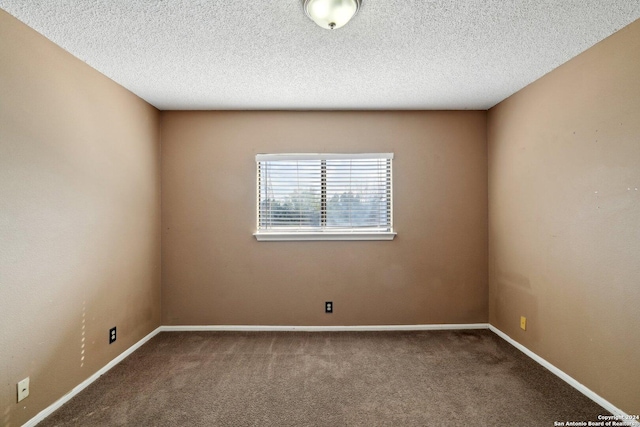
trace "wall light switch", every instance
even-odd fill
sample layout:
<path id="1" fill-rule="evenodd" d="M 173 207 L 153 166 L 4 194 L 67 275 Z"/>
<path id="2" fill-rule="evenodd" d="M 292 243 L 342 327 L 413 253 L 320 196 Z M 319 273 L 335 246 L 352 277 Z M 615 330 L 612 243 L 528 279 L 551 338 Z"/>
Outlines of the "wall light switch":
<path id="1" fill-rule="evenodd" d="M 29 396 L 29 384 L 30 378 L 28 377 L 18 382 L 17 387 L 17 401 L 19 402 Z"/>
<path id="2" fill-rule="evenodd" d="M 527 322 L 527 321 L 526 317 L 522 316 L 521 315 L 520 322 L 520 327 L 522 330 L 526 330 Z"/>

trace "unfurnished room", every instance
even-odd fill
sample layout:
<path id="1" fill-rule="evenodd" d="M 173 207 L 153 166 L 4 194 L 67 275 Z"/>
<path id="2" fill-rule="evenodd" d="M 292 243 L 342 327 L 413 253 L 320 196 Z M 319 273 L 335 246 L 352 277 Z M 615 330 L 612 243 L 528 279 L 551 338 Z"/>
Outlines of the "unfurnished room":
<path id="1" fill-rule="evenodd" d="M 640 0 L 459 1 L 449 0 L 275 0 L 253 1 L 189 0 L 0 0 L 0 426 L 640 426 Z"/>

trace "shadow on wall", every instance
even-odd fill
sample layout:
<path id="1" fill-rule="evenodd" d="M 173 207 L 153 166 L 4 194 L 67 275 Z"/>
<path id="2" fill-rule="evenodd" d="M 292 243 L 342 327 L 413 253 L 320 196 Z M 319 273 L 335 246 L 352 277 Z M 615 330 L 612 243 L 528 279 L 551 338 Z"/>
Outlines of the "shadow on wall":
<path id="1" fill-rule="evenodd" d="M 539 330 L 534 323 L 528 321 L 530 320 L 539 319 L 538 306 L 538 300 L 532 288 L 530 279 L 517 273 L 509 272 L 497 271 L 496 278 L 496 284 L 497 290 L 496 295 L 497 300 L 495 304 L 496 310 L 496 319 L 498 325 L 508 325 L 506 332 L 510 335 L 514 336 L 528 344 L 539 341 Z M 527 317 L 528 323 L 526 328 L 526 332 L 519 328 L 521 316 Z"/>

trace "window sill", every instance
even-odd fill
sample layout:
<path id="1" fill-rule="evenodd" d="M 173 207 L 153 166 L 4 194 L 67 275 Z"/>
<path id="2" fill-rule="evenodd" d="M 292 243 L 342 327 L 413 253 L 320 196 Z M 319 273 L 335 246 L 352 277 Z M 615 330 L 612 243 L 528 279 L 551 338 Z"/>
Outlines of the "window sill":
<path id="1" fill-rule="evenodd" d="M 288 233 L 284 232 L 256 232 L 254 235 L 258 241 L 366 241 L 393 240 L 396 234 L 395 232 L 305 232 Z"/>

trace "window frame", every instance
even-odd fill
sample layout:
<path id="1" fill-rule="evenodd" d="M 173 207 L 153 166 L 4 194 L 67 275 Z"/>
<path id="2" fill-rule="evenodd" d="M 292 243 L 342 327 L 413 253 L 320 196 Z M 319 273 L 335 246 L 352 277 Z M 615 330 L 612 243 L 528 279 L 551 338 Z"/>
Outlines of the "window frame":
<path id="1" fill-rule="evenodd" d="M 357 240 L 362 241 L 393 240 L 397 233 L 393 230 L 393 165 L 394 153 L 356 153 L 352 154 L 342 153 L 286 153 L 282 154 L 257 154 L 255 159 L 256 163 L 256 230 L 253 234 L 258 241 L 320 241 Z M 275 229 L 260 229 L 260 200 L 261 202 L 260 162 L 269 161 L 284 161 L 289 160 L 293 161 L 316 160 L 324 161 L 329 160 L 357 160 L 359 159 L 384 159 L 389 160 L 389 202 L 389 215 L 388 230 L 365 230 L 354 228 L 337 229 L 325 228 L 327 219 L 327 209 L 325 208 L 320 211 L 322 227 L 313 227 L 308 230 L 300 229 L 295 230 Z M 321 168 L 321 183 L 318 189 L 321 193 L 321 199 L 326 202 L 327 192 L 326 166 Z"/>

